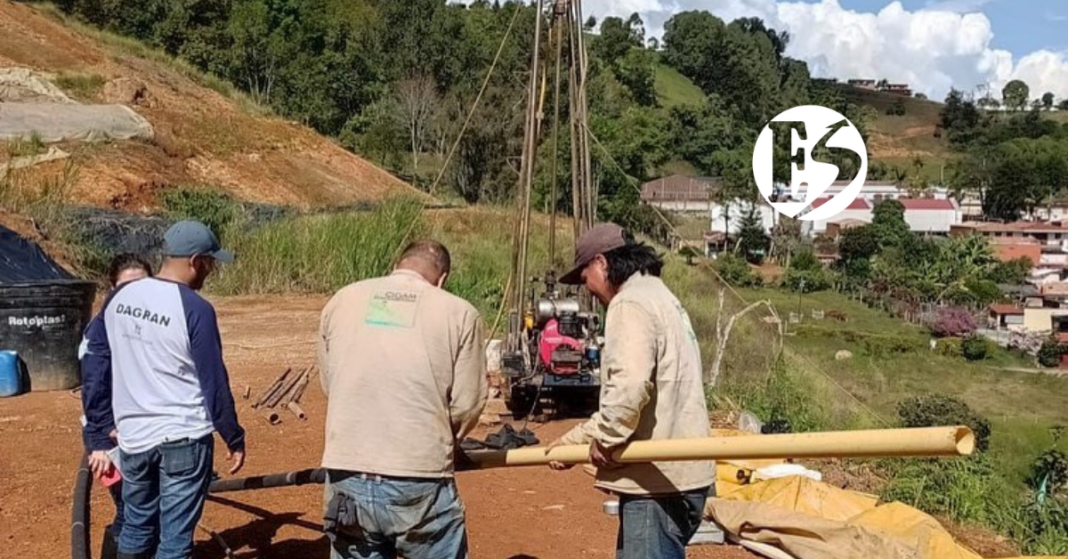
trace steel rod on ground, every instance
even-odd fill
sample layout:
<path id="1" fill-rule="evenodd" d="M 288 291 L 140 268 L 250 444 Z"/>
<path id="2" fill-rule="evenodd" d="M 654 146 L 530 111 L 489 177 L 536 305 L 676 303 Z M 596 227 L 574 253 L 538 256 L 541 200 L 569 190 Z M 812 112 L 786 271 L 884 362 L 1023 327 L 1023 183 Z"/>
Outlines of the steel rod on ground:
<path id="1" fill-rule="evenodd" d="M 279 390 L 266 401 L 265 405 L 272 408 L 276 406 L 293 388 L 304 376 L 307 372 L 307 368 L 285 382 Z"/>
<path id="2" fill-rule="evenodd" d="M 292 368 L 287 368 L 274 382 L 262 396 L 253 404 L 252 408 L 257 408 L 264 404 L 269 398 L 273 396 L 285 381 L 291 372 Z"/>

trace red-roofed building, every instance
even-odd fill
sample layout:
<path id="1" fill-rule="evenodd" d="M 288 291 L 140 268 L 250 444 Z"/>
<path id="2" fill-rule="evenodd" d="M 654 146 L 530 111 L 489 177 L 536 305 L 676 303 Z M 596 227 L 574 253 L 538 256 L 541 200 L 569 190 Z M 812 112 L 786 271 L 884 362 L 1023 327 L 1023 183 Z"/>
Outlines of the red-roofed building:
<path id="1" fill-rule="evenodd" d="M 993 304 L 988 308 L 989 314 L 988 319 L 989 327 L 996 330 L 1011 329 L 1018 329 L 1023 327 L 1025 313 L 1023 309 L 1014 305 L 1006 304 Z"/>
<path id="2" fill-rule="evenodd" d="M 860 210 L 871 209 L 872 207 L 865 199 L 857 198 L 850 203 L 846 208 L 846 210 Z M 818 198 L 811 203 L 810 207 L 814 209 L 820 207 L 832 199 L 828 197 L 821 198 Z"/>
<path id="3" fill-rule="evenodd" d="M 1021 258 L 1027 258 L 1032 262 L 1032 266 L 1038 266 L 1041 261 L 1041 246 L 1039 242 L 1033 239 L 1006 239 L 994 238 L 990 240 L 995 256 L 999 261 L 1006 262 L 1012 261 Z"/>
<path id="4" fill-rule="evenodd" d="M 1021 221 L 1009 223 L 973 223 L 956 225 L 951 231 L 951 235 L 978 234 L 991 239 L 1033 239 L 1044 245 L 1062 245 L 1064 241 L 1068 241 L 1068 222 L 1059 221 L 1047 222 L 1025 222 Z"/>
<path id="5" fill-rule="evenodd" d="M 952 199 L 903 198 L 897 200 L 905 209 L 905 220 L 913 232 L 940 234 L 949 234 L 953 226 L 962 223 L 962 213 L 956 201 Z"/>

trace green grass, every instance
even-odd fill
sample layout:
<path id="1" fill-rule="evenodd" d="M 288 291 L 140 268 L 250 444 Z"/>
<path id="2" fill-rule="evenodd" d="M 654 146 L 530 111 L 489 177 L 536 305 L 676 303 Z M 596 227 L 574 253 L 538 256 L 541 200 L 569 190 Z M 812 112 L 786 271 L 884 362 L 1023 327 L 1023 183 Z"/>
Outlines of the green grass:
<path id="1" fill-rule="evenodd" d="M 656 63 L 655 89 L 658 100 L 661 105 L 668 108 L 681 105 L 700 105 L 704 100 L 705 96 L 702 90 L 690 80 L 674 69 L 662 63 Z"/>
<path id="2" fill-rule="evenodd" d="M 96 74 L 66 73 L 60 73 L 54 80 L 55 85 L 72 97 L 81 101 L 91 101 L 96 100 L 106 81 L 103 76 Z"/>
<path id="3" fill-rule="evenodd" d="M 786 338 L 789 348 L 886 420 L 896 422 L 896 406 L 899 401 L 916 394 L 935 393 L 958 397 L 992 421 L 995 426 L 992 437 L 992 458 L 1011 480 L 1022 484 L 1029 463 L 1049 445 L 1048 427 L 1057 424 L 1068 424 L 1068 379 L 1036 374 L 1002 371 L 995 367 L 1034 367 L 1031 360 L 999 349 L 991 359 L 972 363 L 959 358 L 945 357 L 924 349 L 890 356 L 866 354 L 863 339 L 894 336 L 914 340 L 923 348 L 929 337 L 923 328 L 911 325 L 831 291 L 802 295 L 800 308 L 810 326 L 799 329 L 803 333 Z M 798 308 L 798 295 L 771 288 L 738 290 L 747 300 L 770 299 L 784 316 Z M 862 340 L 852 342 L 836 337 L 814 335 L 807 328 L 849 330 L 860 334 Z M 848 319 L 845 323 L 811 320 L 811 310 L 837 310 L 845 313 Z M 843 349 L 854 353 L 852 358 L 840 361 L 835 359 L 836 352 Z"/>
<path id="4" fill-rule="evenodd" d="M 307 216 L 283 219 L 250 230 L 237 223 L 226 233 L 227 242 L 238 257 L 234 264 L 224 267 L 212 286 L 213 291 L 224 294 L 267 293 L 330 293 L 352 282 L 387 273 L 411 233 L 419 230 L 420 203 L 407 199 L 396 199 L 382 204 L 370 212 Z"/>

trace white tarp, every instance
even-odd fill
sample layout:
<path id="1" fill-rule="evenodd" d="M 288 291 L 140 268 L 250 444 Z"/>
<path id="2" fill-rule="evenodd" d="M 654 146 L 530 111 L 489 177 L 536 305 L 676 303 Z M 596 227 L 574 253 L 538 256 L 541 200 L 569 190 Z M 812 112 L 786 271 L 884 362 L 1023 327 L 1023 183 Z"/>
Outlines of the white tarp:
<path id="1" fill-rule="evenodd" d="M 14 140 L 28 138 L 36 134 L 44 143 L 68 140 L 97 141 L 110 139 L 119 140 L 138 138 L 150 139 L 154 136 L 151 123 L 124 105 L 89 105 L 50 103 L 0 103 L 0 140 Z"/>
<path id="2" fill-rule="evenodd" d="M 0 102 L 43 102 L 73 104 L 76 103 L 68 97 L 45 76 L 27 68 L 15 67 L 0 68 Z"/>

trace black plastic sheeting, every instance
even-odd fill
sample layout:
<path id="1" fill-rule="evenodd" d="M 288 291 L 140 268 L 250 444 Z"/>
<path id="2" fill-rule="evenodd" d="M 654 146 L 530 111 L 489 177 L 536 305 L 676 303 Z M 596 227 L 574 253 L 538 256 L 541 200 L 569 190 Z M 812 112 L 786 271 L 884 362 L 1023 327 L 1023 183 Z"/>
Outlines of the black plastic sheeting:
<path id="1" fill-rule="evenodd" d="M 31 284 L 35 283 L 71 280 L 76 279 L 55 262 L 36 244 L 0 225 L 0 284 Z"/>

